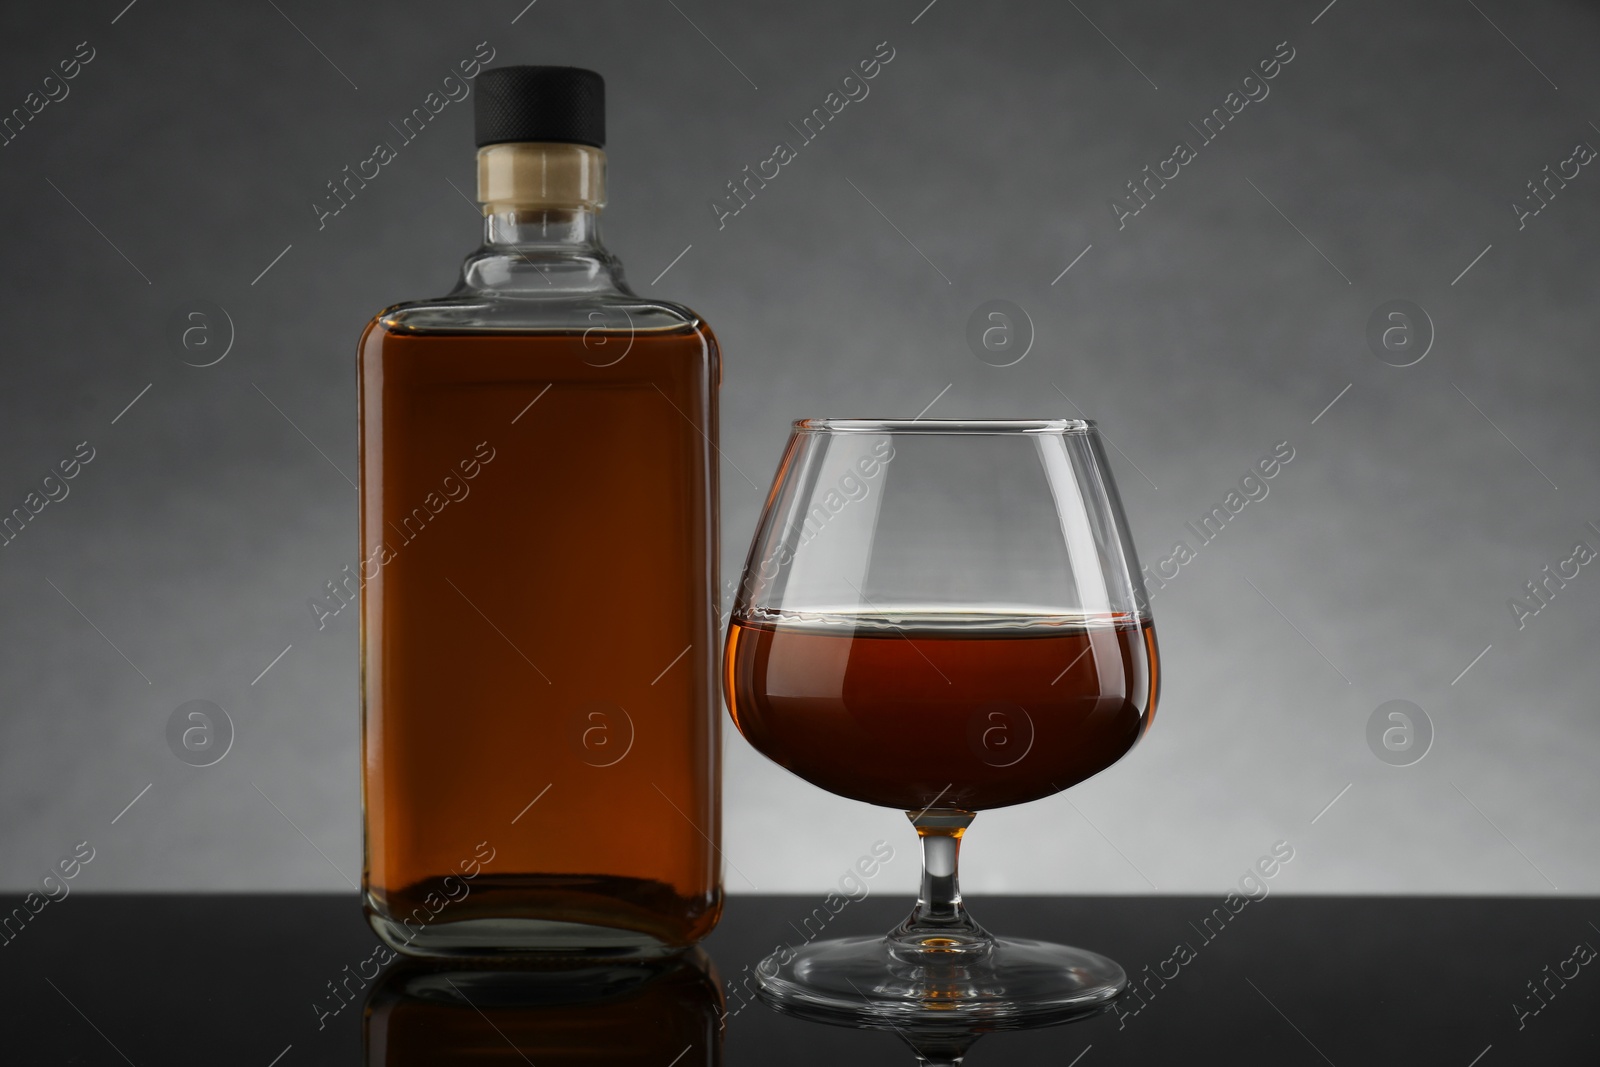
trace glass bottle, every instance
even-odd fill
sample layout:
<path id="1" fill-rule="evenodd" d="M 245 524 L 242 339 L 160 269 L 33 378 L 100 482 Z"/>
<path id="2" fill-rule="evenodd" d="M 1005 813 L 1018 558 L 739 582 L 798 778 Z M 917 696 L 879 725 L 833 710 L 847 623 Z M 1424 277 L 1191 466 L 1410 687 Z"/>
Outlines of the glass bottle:
<path id="1" fill-rule="evenodd" d="M 413 956 L 493 956 L 534 952 L 656 956 L 695 942 L 715 926 L 721 907 L 719 836 L 720 745 L 714 667 L 717 649 L 717 341 L 689 308 L 634 295 L 598 233 L 605 192 L 603 85 L 598 74 L 573 68 L 498 67 L 478 75 L 478 190 L 485 235 L 449 296 L 390 306 L 371 321 L 359 345 L 363 742 L 365 827 L 364 906 L 382 940 Z"/>

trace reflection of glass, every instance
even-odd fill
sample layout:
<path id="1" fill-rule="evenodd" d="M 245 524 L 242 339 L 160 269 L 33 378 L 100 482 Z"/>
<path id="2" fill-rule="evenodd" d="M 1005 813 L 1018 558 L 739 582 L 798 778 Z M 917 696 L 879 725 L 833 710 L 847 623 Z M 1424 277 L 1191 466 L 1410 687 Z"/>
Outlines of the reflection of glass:
<path id="1" fill-rule="evenodd" d="M 760 967 L 761 990 L 771 1000 L 820 1012 L 909 1020 L 1038 1019 L 1111 1000 L 1127 982 L 1119 965 L 1093 953 L 1035 941 L 995 938 L 966 915 L 956 884 L 958 843 L 976 811 L 1039 799 L 1082 781 L 1120 759 L 1143 734 L 1153 714 L 1158 684 L 1157 651 L 1134 550 L 1096 429 L 1079 421 L 996 422 L 807 420 L 797 423 L 755 538 L 732 617 L 725 664 L 729 704 L 742 734 L 769 759 L 842 796 L 906 810 L 923 842 L 922 894 L 912 915 L 885 938 L 851 938 L 780 950 Z"/>
<path id="2" fill-rule="evenodd" d="M 686 1067 L 721 1063 L 723 998 L 713 967 L 698 949 L 682 956 L 654 962 L 598 962 L 593 960 L 520 968 L 477 971 L 404 961 L 389 970 L 370 994 L 366 1008 L 364 1042 L 368 1067 L 441 1067 L 465 1063 L 491 1065 L 633 1064 Z"/>
<path id="3" fill-rule="evenodd" d="M 891 1030 L 914 1052 L 921 1067 L 959 1067 L 970 1048 L 985 1034 L 1004 1031 L 1032 1030 L 1081 1021 L 1109 1012 L 1112 1007 L 1108 1004 L 1064 1008 L 1052 1014 L 1040 1013 L 1028 1019 L 1010 1018 L 974 1020 L 957 1017 L 942 1019 L 917 1019 L 858 1016 L 845 1023 L 836 1012 L 813 1009 L 802 1001 L 778 1000 L 773 1003 L 782 1013 L 830 1025 L 848 1025 L 858 1029 Z"/>

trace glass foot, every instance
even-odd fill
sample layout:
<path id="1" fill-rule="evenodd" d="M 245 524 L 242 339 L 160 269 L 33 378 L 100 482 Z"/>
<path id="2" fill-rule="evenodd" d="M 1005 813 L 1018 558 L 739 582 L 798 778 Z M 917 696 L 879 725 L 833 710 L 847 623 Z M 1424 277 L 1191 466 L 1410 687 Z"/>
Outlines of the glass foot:
<path id="1" fill-rule="evenodd" d="M 1064 1019 L 1094 1011 L 1116 997 L 1128 984 L 1124 970 L 1112 960 L 1085 950 L 1030 939 L 985 938 L 981 945 L 953 941 L 947 949 L 926 941 L 915 947 L 879 935 L 813 942 L 800 948 L 783 948 L 762 962 L 757 971 L 760 995 L 781 1009 L 816 1018 L 870 1023 L 881 1021 L 961 1028 L 980 1022 L 987 1029 Z"/>

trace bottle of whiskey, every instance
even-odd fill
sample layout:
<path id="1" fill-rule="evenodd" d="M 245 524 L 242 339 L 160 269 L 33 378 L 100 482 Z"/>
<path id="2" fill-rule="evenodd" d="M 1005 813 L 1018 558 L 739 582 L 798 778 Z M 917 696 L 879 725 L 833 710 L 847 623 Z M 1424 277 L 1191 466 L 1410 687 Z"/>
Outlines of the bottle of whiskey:
<path id="1" fill-rule="evenodd" d="M 605 192 L 603 79 L 587 69 L 524 66 L 485 69 L 477 79 L 478 194 L 485 234 L 450 295 L 388 307 L 369 323 L 359 345 L 365 905 L 372 926 L 392 948 L 416 956 L 661 955 L 701 939 L 720 916 L 719 792 L 717 474 L 718 343 L 689 308 L 634 295 L 598 233 Z"/>

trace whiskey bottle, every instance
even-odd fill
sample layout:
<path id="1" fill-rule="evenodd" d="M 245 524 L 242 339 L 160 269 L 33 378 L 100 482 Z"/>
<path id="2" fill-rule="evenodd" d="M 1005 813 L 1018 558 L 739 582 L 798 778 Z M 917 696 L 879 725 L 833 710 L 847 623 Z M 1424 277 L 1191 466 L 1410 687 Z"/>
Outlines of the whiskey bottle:
<path id="1" fill-rule="evenodd" d="M 717 536 L 717 344 L 709 328 L 687 307 L 634 295 L 598 233 L 605 192 L 604 84 L 599 74 L 570 67 L 486 68 L 475 84 L 478 184 L 485 234 L 448 296 L 392 305 L 372 319 L 359 343 L 363 755 L 365 824 L 364 909 L 384 942 L 409 955 L 478 957 L 543 953 L 651 957 L 695 943 L 720 916 Z"/>

